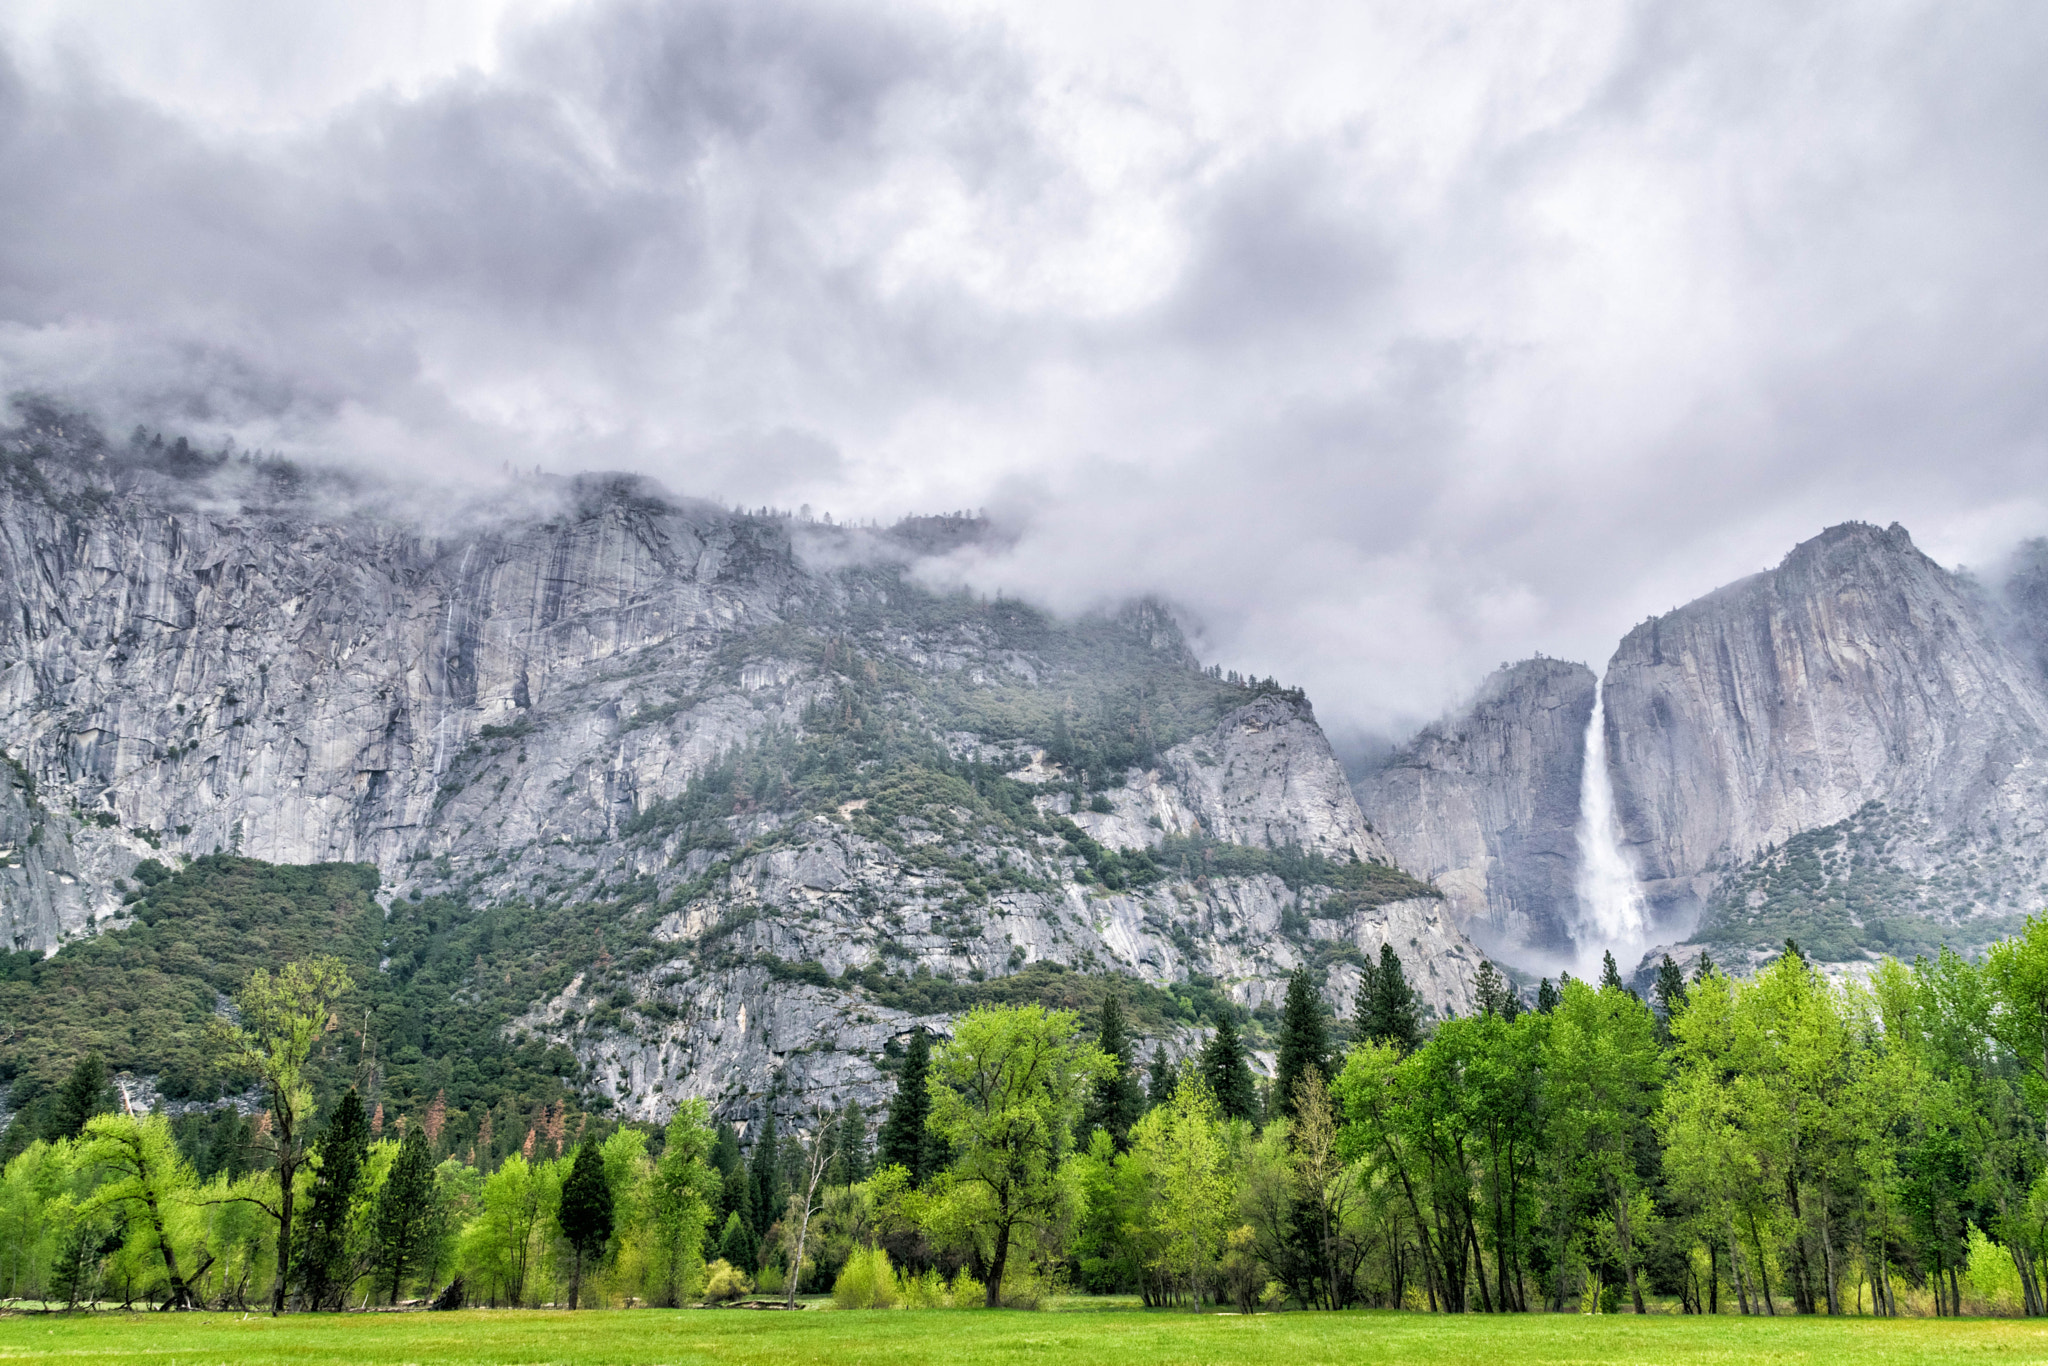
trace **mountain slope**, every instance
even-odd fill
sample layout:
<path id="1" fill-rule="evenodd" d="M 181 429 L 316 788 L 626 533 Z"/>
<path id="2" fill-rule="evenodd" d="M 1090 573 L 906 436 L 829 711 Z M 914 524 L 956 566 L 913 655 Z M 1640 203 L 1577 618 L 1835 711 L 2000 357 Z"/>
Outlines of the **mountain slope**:
<path id="1" fill-rule="evenodd" d="M 0 887 L 0 933 L 33 950 L 132 923 L 118 884 L 142 858 L 230 853 L 280 862 L 361 861 L 379 869 L 386 896 L 444 898 L 466 916 L 507 904 L 609 907 L 589 962 L 518 1027 L 573 1048 L 589 1086 L 631 1114 L 660 1115 L 682 1094 L 713 1094 L 734 1117 L 887 1096 L 883 1044 L 918 1021 L 919 981 L 975 984 L 1046 962 L 1189 992 L 1184 1030 L 1212 999 L 1265 1008 L 1297 965 L 1318 967 L 1333 1006 L 1347 1006 L 1360 961 L 1391 941 L 1434 1008 L 1467 1010 L 1475 957 L 1431 889 L 1399 873 L 1359 812 L 1304 697 L 1203 671 L 1156 605 L 1068 624 L 1015 602 L 931 592 L 914 574 L 923 550 L 988 532 L 970 519 L 926 519 L 872 532 L 675 500 L 636 480 L 523 481 L 423 522 L 393 490 L 141 440 L 111 444 L 72 417 L 34 411 L 0 449 L 0 743 L 22 774 L 0 797 L 0 821 L 43 831 Z"/>

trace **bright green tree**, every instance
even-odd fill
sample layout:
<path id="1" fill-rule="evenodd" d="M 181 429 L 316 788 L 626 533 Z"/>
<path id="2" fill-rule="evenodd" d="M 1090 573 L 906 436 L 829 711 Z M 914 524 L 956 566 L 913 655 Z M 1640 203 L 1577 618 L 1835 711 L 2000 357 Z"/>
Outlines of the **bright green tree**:
<path id="1" fill-rule="evenodd" d="M 269 1133 L 259 1146 L 273 1157 L 277 1187 L 274 1204 L 257 1200 L 277 1223 L 278 1266 L 273 1285 L 272 1315 L 283 1313 L 292 1277 L 293 1221 L 298 1174 L 307 1156 L 305 1127 L 314 1109 L 313 1093 L 308 1069 L 323 1038 L 337 1026 L 336 1005 L 354 986 L 340 959 L 326 957 L 288 963 L 274 975 L 258 968 L 238 998 L 239 1022 L 214 1021 L 214 1036 L 230 1062 L 259 1076 L 270 1120 Z"/>
<path id="2" fill-rule="evenodd" d="M 167 1308 L 192 1309 L 201 1307 L 190 1283 L 204 1272 L 207 1256 L 202 1253 L 196 1266 L 190 1260 L 181 1266 L 175 1233 L 196 1178 L 178 1148 L 167 1121 L 160 1114 L 138 1119 L 128 1114 L 107 1114 L 88 1120 L 78 1158 L 79 1170 L 95 1173 L 100 1180 L 83 1207 L 89 1213 L 105 1210 L 116 1214 L 127 1227 L 127 1243 L 139 1257 L 161 1261 L 165 1275 Z"/>
<path id="3" fill-rule="evenodd" d="M 1019 1236 L 1049 1227 L 1065 1212 L 1070 1192 L 1058 1169 L 1073 1145 L 1073 1132 L 1087 1088 L 1114 1065 L 1106 1055 L 1079 1038 L 1075 1013 L 1032 1006 L 978 1007 L 956 1021 L 954 1037 L 934 1053 L 930 1078 L 931 1126 L 947 1139 L 954 1157 L 935 1194 L 932 1222 L 943 1233 L 971 1238 L 988 1270 L 985 1291 L 988 1307 L 998 1306 L 1012 1248 Z"/>
<path id="4" fill-rule="evenodd" d="M 717 1205 L 721 1179 L 709 1159 L 714 1140 L 706 1104 L 700 1099 L 683 1100 L 665 1130 L 663 1151 L 655 1169 L 652 1187 L 653 1243 L 648 1275 L 652 1302 L 666 1306 L 679 1306 L 695 1293 L 703 1262 L 702 1249 L 706 1227 Z"/>

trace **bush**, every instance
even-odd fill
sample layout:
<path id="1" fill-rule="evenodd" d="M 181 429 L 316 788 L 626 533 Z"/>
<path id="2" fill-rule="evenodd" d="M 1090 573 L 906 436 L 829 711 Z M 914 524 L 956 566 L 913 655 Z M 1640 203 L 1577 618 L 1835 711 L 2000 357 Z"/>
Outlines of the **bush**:
<path id="1" fill-rule="evenodd" d="M 723 1258 L 714 1261 L 706 1268 L 705 1275 L 704 1297 L 707 1302 L 723 1302 L 741 1299 L 752 1292 L 753 1287 L 747 1276 Z"/>
<path id="2" fill-rule="evenodd" d="M 2009 1250 L 1992 1240 L 1973 1223 L 1969 1226 L 1967 1265 L 1964 1282 L 1976 1312 L 1994 1315 L 2019 1315 L 2023 1305 L 2022 1287 L 2017 1265 Z"/>
<path id="3" fill-rule="evenodd" d="M 951 1308 L 966 1309 L 983 1307 L 986 1299 L 986 1287 L 972 1276 L 963 1266 L 956 1274 L 948 1291 L 948 1300 Z"/>
<path id="4" fill-rule="evenodd" d="M 901 1297 L 896 1274 L 885 1249 L 857 1250 L 852 1253 L 834 1284 L 832 1293 L 835 1304 L 842 1309 L 894 1308 Z"/>
<path id="5" fill-rule="evenodd" d="M 906 1274 L 901 1279 L 903 1302 L 904 1307 L 914 1309 L 930 1309 L 947 1307 L 947 1289 L 945 1281 L 936 1268 L 929 1268 L 921 1274 L 915 1275 Z"/>

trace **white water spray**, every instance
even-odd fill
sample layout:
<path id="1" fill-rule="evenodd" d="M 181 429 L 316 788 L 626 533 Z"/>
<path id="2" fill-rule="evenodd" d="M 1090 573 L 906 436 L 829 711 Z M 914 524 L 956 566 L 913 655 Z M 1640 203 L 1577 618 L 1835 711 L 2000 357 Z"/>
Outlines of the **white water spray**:
<path id="1" fill-rule="evenodd" d="M 1649 923 L 1647 907 L 1631 863 L 1623 849 L 1607 760 L 1603 690 L 1596 685 L 1595 702 L 1585 737 L 1580 819 L 1576 838 L 1580 857 L 1576 888 L 1579 905 L 1579 921 L 1575 937 L 1584 956 L 1610 949 L 1640 949 L 1648 939 Z"/>

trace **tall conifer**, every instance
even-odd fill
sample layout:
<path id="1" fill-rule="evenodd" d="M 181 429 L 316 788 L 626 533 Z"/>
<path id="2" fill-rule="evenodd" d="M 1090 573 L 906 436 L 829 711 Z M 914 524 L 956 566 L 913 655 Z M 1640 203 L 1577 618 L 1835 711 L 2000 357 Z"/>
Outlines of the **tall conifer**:
<path id="1" fill-rule="evenodd" d="M 1306 967 L 1291 974 L 1283 1007 L 1278 1054 L 1272 1095 L 1274 1111 L 1290 1119 L 1295 1117 L 1295 1088 L 1310 1070 L 1328 1080 L 1330 1046 L 1328 1028 L 1321 999 Z"/>

